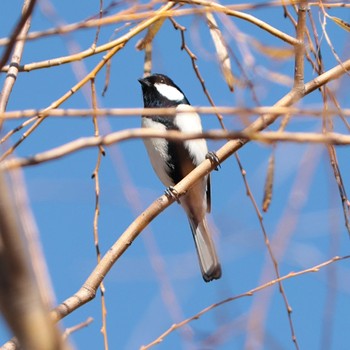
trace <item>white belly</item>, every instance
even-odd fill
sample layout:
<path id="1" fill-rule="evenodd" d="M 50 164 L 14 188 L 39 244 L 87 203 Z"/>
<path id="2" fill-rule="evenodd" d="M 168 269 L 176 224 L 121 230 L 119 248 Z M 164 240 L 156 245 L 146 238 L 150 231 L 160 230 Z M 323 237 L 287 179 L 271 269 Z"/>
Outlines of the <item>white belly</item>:
<path id="1" fill-rule="evenodd" d="M 167 171 L 167 162 L 169 159 L 167 152 L 167 143 L 165 139 L 157 138 L 149 138 L 143 140 L 151 162 L 153 168 L 159 178 L 166 187 L 173 186 L 174 184 L 170 177 L 168 176 Z M 166 128 L 163 124 L 155 122 L 151 118 L 142 117 L 142 127 L 149 128 L 166 131 Z"/>

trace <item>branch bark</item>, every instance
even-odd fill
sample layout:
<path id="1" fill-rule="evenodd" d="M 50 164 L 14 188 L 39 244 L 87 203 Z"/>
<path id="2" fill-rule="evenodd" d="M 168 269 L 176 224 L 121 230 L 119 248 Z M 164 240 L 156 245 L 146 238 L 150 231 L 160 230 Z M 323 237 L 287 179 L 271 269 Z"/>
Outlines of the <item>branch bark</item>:
<path id="1" fill-rule="evenodd" d="M 23 229 L 23 223 L 21 220 L 21 211 L 16 202 L 13 200 L 14 196 L 11 192 L 12 183 L 5 177 L 5 172 L 0 171 L 0 289 L 0 308 L 3 315 L 10 328 L 17 337 L 21 345 L 24 349 L 35 350 L 58 350 L 69 349 L 62 341 L 62 339 L 50 316 L 48 307 L 42 300 L 30 259 L 26 247 L 29 243 L 24 241 Z"/>
<path id="2" fill-rule="evenodd" d="M 157 199 L 143 212 L 130 225 L 108 251 L 77 293 L 67 299 L 53 310 L 54 319 L 58 320 L 66 316 L 95 297 L 96 291 L 98 287 L 114 264 L 128 248 L 141 232 L 150 222 L 170 205 L 175 200 L 164 195 Z M 346 72 L 343 68 L 350 69 L 350 59 L 341 65 L 336 66 L 320 76 L 306 84 L 303 93 L 294 90 L 286 95 L 275 104 L 279 107 L 289 106 L 296 102 L 306 95 L 330 81 L 337 78 Z M 181 196 L 202 177 L 216 168 L 216 164 L 212 164 L 210 160 L 206 160 L 196 168 L 182 180 L 174 186 L 174 190 Z M 224 161 L 245 144 L 248 140 L 233 140 L 228 142 L 216 152 L 216 154 L 220 162 Z M 262 130 L 275 121 L 279 116 L 275 114 L 268 114 L 263 116 L 249 126 L 245 131 L 250 132 L 256 132 Z"/>
<path id="3" fill-rule="evenodd" d="M 30 26 L 31 18 L 31 14 L 35 5 L 35 1 L 30 1 L 26 0 L 24 3 L 22 12 L 23 14 L 15 30 L 12 35 L 8 44 L 5 52 L 0 63 L 0 71 L 3 66 L 7 61 L 14 45 L 14 50 L 11 61 L 0 96 L 0 113 L 5 112 L 8 101 L 10 95 L 15 82 L 17 78 L 19 65 L 22 57 L 24 46 L 25 40 L 16 41 L 18 36 L 24 36 L 28 33 Z M 3 118 L 0 118 L 0 131 L 3 123 Z"/>

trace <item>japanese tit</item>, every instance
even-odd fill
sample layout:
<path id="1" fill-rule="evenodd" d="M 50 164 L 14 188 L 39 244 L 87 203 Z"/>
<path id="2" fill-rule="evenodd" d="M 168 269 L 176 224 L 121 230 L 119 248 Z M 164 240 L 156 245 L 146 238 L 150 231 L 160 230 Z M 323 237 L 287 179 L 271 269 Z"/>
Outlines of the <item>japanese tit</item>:
<path id="1" fill-rule="evenodd" d="M 184 93 L 170 78 L 162 74 L 154 74 L 139 80 L 142 87 L 143 99 L 145 108 L 163 108 L 170 107 L 181 108 L 181 112 L 172 116 L 153 115 L 149 116 L 142 116 L 142 127 L 160 130 L 176 130 L 186 133 L 202 132 L 202 127 L 200 117 L 192 108 Z M 212 237 L 207 224 L 206 213 L 210 211 L 211 206 L 210 199 L 210 178 L 208 174 L 199 181 L 182 196 L 179 200 L 188 217 L 196 248 L 203 279 L 207 282 L 221 277 L 221 267 L 216 252 Z M 170 141 L 158 138 L 151 138 L 144 141 L 153 169 L 159 178 L 166 187 L 171 187 L 179 182 L 205 159 L 208 153 L 206 141 L 202 139 L 183 141 Z"/>

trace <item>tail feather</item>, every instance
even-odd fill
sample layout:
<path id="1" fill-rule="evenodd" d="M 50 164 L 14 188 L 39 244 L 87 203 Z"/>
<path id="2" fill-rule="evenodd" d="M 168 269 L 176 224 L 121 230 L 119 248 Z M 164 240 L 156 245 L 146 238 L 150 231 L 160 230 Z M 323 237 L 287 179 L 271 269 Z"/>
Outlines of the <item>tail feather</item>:
<path id="1" fill-rule="evenodd" d="M 206 217 L 201 222 L 197 223 L 189 217 L 189 221 L 193 236 L 196 248 L 201 270 L 204 281 L 207 282 L 220 278 L 222 273 L 221 270 L 221 266 L 218 259 L 213 241 L 206 222 Z"/>

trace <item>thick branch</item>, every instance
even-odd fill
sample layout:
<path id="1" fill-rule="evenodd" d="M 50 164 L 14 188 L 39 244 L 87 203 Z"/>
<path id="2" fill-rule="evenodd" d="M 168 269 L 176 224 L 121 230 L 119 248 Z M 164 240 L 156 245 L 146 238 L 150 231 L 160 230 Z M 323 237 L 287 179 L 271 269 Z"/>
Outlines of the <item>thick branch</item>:
<path id="1" fill-rule="evenodd" d="M 58 159 L 83 149 L 100 146 L 108 146 L 120 142 L 132 139 L 147 138 L 164 138 L 170 140 L 184 140 L 205 138 L 206 139 L 216 140 L 239 139 L 247 141 L 256 141 L 266 143 L 284 142 L 307 143 L 329 144 L 336 145 L 350 145 L 350 135 L 335 133 L 326 133 L 286 132 L 281 131 L 273 132 L 262 132 L 213 130 L 207 132 L 190 134 L 177 131 L 163 131 L 148 129 L 127 129 L 125 130 L 116 132 L 103 136 L 96 136 L 80 138 L 55 148 L 35 155 L 27 158 L 14 158 L 0 163 L 0 169 L 12 169 L 21 167 L 34 165 Z"/>
<path id="2" fill-rule="evenodd" d="M 0 113 L 5 111 L 11 92 L 17 78 L 18 72 L 18 68 L 22 57 L 24 46 L 25 40 L 16 41 L 16 33 L 14 33 L 10 40 L 7 49 L 10 53 L 12 49 L 12 45 L 16 44 L 14 50 L 12 57 L 3 87 L 0 96 Z M 29 30 L 30 27 L 31 17 L 30 15 L 34 7 L 35 1 L 25 1 L 23 8 L 23 15 L 19 24 L 18 25 L 21 30 L 19 34 L 21 36 L 25 36 Z M 3 123 L 3 118 L 0 118 L 0 131 Z M 5 52 L 3 59 L 6 59 L 5 55 L 8 54 Z M 5 64 L 8 59 L 3 63 Z M 21 22 L 26 19 L 23 23 Z M 0 62 L 0 67 L 2 66 Z"/>
<path id="3" fill-rule="evenodd" d="M 304 39 L 306 28 L 306 13 L 308 6 L 306 1 L 304 0 L 300 2 L 298 10 L 298 19 L 296 31 L 296 36 L 298 43 L 295 47 L 295 61 L 294 84 L 294 89 L 301 90 L 304 88 L 304 58 L 305 46 Z"/>
<path id="4" fill-rule="evenodd" d="M 164 195 L 160 197 L 135 219 L 108 251 L 86 281 L 80 290 L 75 294 L 67 299 L 54 310 L 54 315 L 56 319 L 61 319 L 95 297 L 96 290 L 113 265 L 126 250 L 148 224 L 171 204 L 175 200 Z M 345 72 L 342 66 L 338 65 L 307 84 L 306 85 L 303 93 L 298 93 L 294 91 L 289 93 L 276 103 L 276 106 L 289 106 L 321 86 L 333 79 L 337 78 Z M 216 168 L 216 164 L 212 164 L 211 160 L 206 160 L 196 168 L 175 186 L 174 189 L 179 195 L 183 194 L 201 178 Z M 245 144 L 247 141 L 235 140 L 228 142 L 215 153 L 221 163 Z M 245 131 L 250 132 L 256 132 L 265 128 L 277 119 L 279 115 L 268 115 L 263 116 L 249 126 Z M 349 69 L 350 67 L 350 59 L 342 64 Z"/>
<path id="5" fill-rule="evenodd" d="M 16 26 L 12 34 L 8 44 L 2 57 L 0 61 L 0 72 L 2 68 L 5 65 L 9 58 L 18 36 L 21 32 L 27 21 L 27 20 L 31 15 L 35 5 L 36 1 L 37 0 L 26 0 L 25 3 L 23 13 Z"/>
<path id="6" fill-rule="evenodd" d="M 24 349 L 51 350 L 67 349 L 62 342 L 61 337 L 49 316 L 47 308 L 42 299 L 36 282 L 34 278 L 34 273 L 31 267 L 31 263 L 25 247 L 28 243 L 23 241 L 23 224 L 21 220 L 21 211 L 13 199 L 13 193 L 11 193 L 11 182 L 6 179 L 3 171 L 0 171 L 0 282 L 0 309 L 6 321 L 13 332 L 18 338 Z"/>
<path id="7" fill-rule="evenodd" d="M 151 221 L 171 204 L 174 200 L 163 195 L 152 204 L 133 222 L 113 245 L 104 256 L 79 291 L 55 308 L 53 315 L 56 320 L 61 319 L 94 298 L 98 287 L 114 264 L 127 249 L 140 233 Z M 336 79 L 346 72 L 344 69 L 350 69 L 350 59 L 335 67 L 306 84 L 305 88 L 302 92 L 294 90 L 287 94 L 274 105 L 277 107 L 288 107 L 316 89 L 332 80 Z M 207 159 L 189 174 L 174 187 L 175 191 L 181 196 L 202 177 L 206 175 L 217 166 Z M 216 152 L 216 154 L 220 162 L 224 161 L 245 144 L 249 140 L 233 140 L 228 142 Z M 247 133 L 255 133 L 264 129 L 275 121 L 280 115 L 275 113 L 263 115 L 243 131 Z"/>

